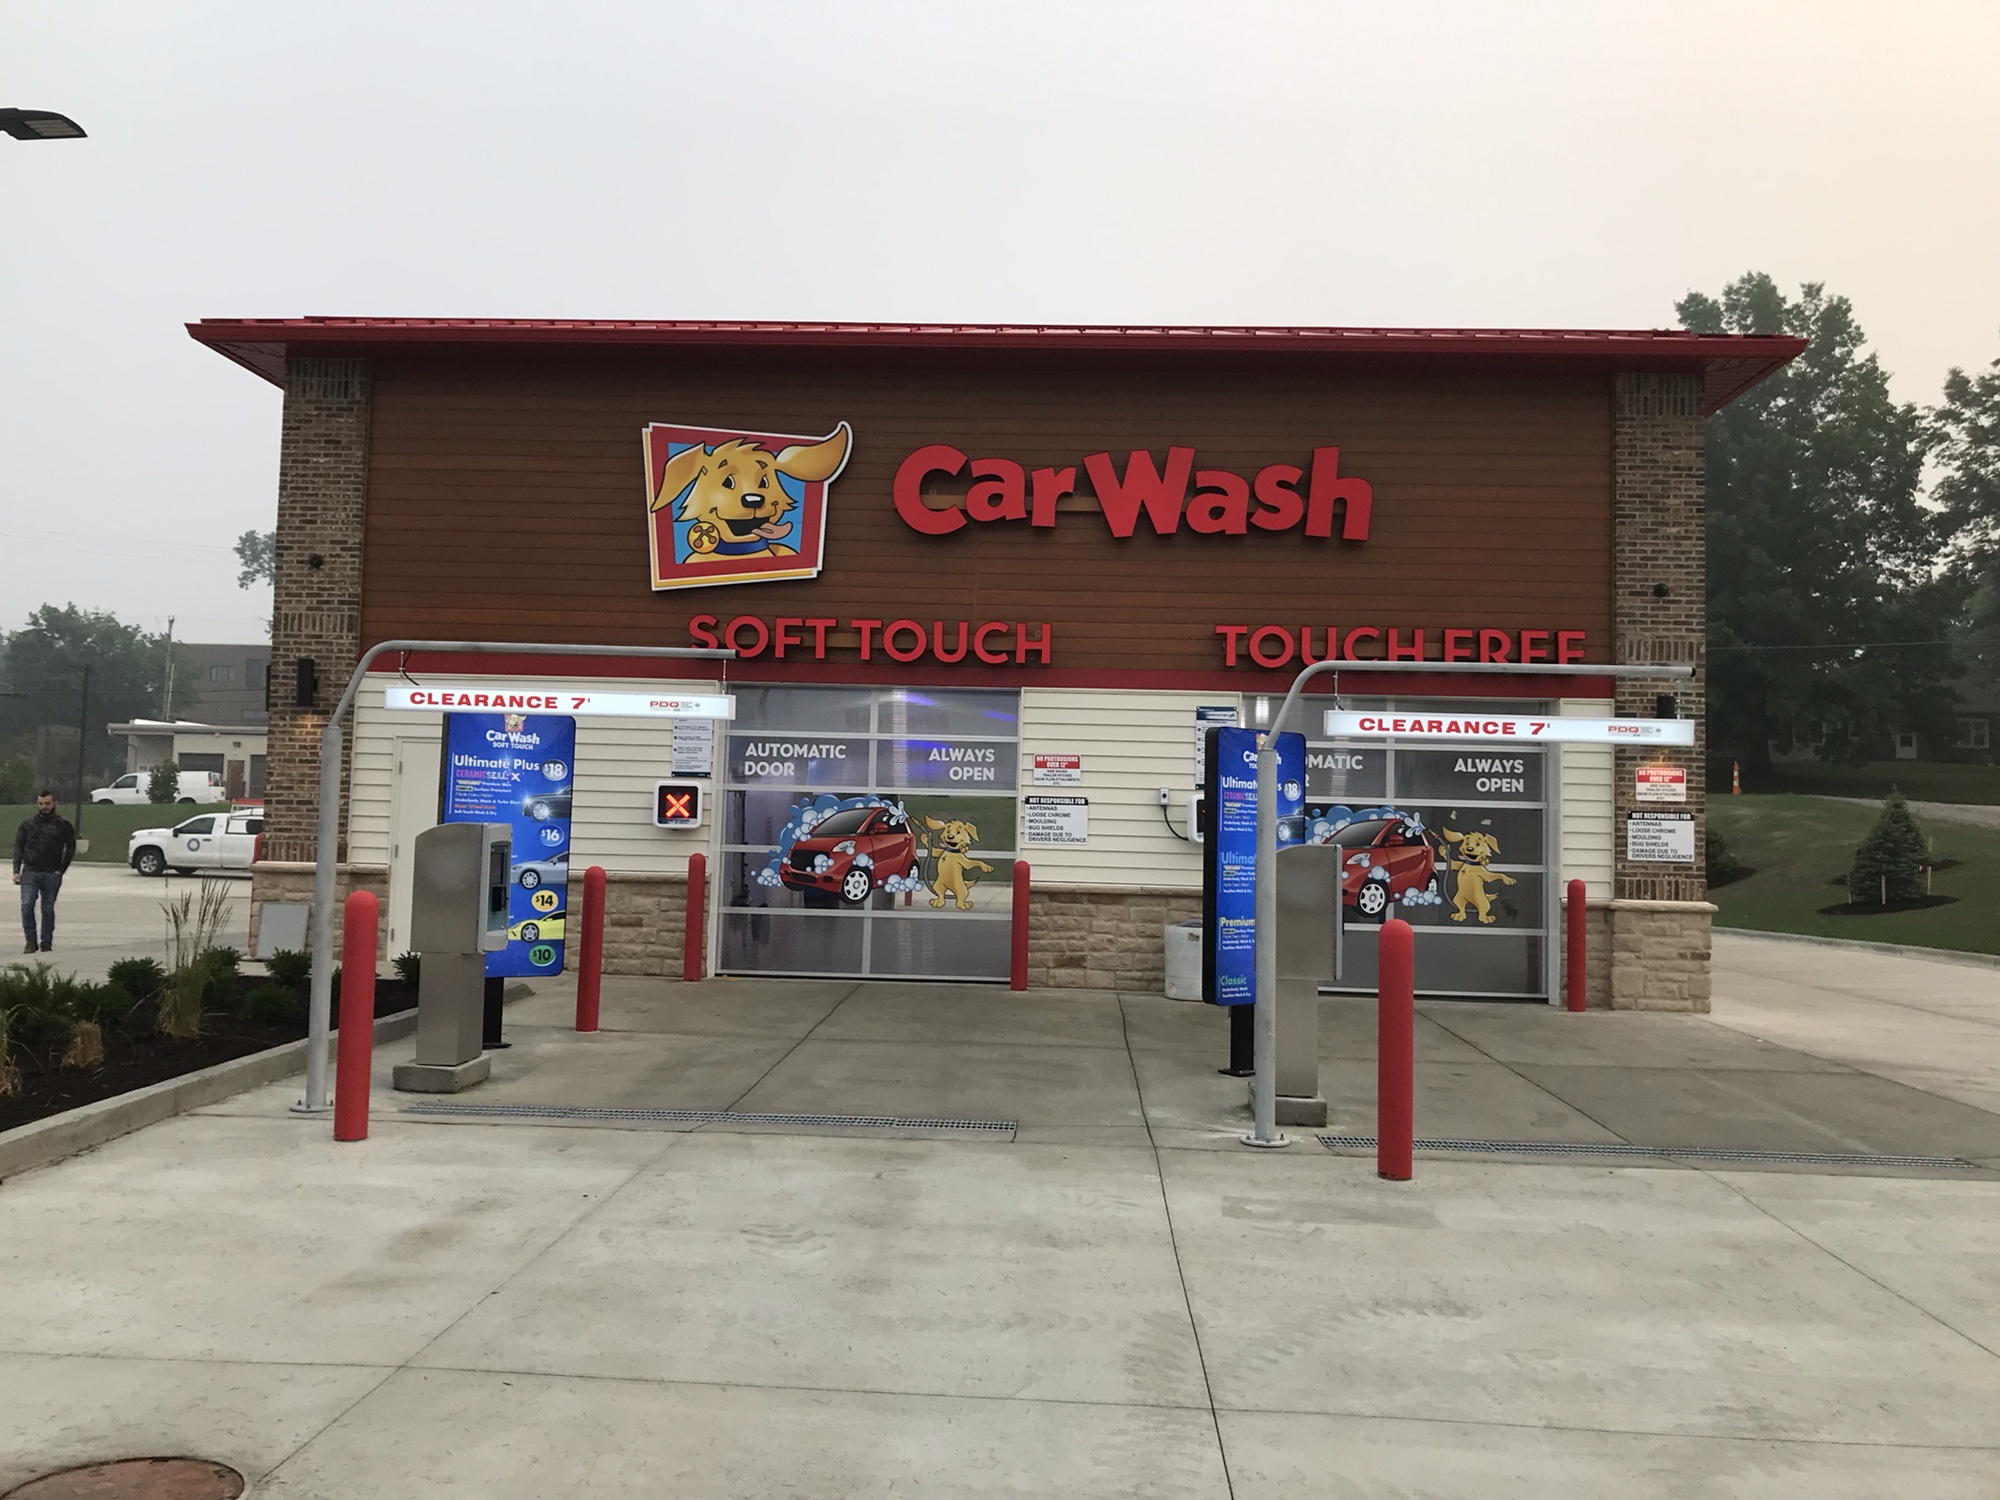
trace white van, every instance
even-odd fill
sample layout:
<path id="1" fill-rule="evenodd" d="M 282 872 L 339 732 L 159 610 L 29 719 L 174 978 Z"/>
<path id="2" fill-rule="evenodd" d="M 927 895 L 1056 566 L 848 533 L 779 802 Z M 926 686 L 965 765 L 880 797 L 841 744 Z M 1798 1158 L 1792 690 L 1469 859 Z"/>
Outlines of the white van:
<path id="1" fill-rule="evenodd" d="M 90 801 L 94 804 L 145 804 L 149 802 L 150 771 L 129 772 L 115 780 L 109 786 L 91 790 Z M 221 772 L 179 772 L 176 802 L 184 804 L 218 803 L 227 800 Z"/>

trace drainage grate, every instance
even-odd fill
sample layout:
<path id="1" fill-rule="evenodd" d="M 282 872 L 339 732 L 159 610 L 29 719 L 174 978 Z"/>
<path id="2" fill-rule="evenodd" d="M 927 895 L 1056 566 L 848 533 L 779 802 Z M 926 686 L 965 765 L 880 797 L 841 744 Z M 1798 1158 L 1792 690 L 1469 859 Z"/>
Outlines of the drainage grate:
<path id="1" fill-rule="evenodd" d="M 619 1108 L 523 1104 L 491 1104 L 428 1102 L 403 1105 L 402 1113 L 423 1116 L 585 1120 L 707 1124 L 714 1123 L 893 1129 L 926 1129 L 985 1134 L 1013 1133 L 1017 1122 L 1003 1121 L 876 1116 L 847 1116 L 674 1109 Z"/>
<path id="2" fill-rule="evenodd" d="M 1415 1137 L 1412 1145 L 1421 1150 L 1475 1154 L 1513 1154 L 1668 1159 L 1730 1162 L 1845 1165 L 1920 1168 L 1976 1169 L 1973 1162 L 1950 1157 L 1844 1154 L 1699 1148 L 1652 1147 L 1615 1143 L 1508 1142 Z M 1375 1136 L 1319 1135 L 1319 1142 L 1329 1150 L 1372 1149 L 1378 1144 Z"/>

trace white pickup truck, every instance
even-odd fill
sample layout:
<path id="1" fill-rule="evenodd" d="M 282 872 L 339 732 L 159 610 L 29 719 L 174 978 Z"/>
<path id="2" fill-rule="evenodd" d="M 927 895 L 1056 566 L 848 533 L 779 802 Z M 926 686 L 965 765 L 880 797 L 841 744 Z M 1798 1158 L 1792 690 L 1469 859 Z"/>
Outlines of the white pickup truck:
<path id="1" fill-rule="evenodd" d="M 250 870 L 264 822 L 261 810 L 206 813 L 194 816 L 171 828 L 142 829 L 132 834 L 128 844 L 128 864 L 144 877 L 161 876 L 169 870 L 184 874 L 212 870 Z"/>

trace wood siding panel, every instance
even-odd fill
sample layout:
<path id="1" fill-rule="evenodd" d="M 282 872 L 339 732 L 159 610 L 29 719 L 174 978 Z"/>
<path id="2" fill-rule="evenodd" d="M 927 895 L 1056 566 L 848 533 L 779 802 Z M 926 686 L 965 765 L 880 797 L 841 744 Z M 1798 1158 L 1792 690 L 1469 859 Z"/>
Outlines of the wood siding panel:
<path id="1" fill-rule="evenodd" d="M 1585 629 L 1592 661 L 1610 659 L 1611 455 L 1608 383 L 1602 378 L 1478 377 L 1183 357 L 1150 362 L 1006 357 L 686 358 L 651 356 L 382 358 L 376 362 L 362 630 L 367 641 L 402 635 L 685 645 L 694 613 L 1052 622 L 1055 666 L 1096 670 L 1215 670 L 1224 660 L 1216 623 Z M 1077 467 L 1086 454 L 1194 445 L 1198 464 L 1250 475 L 1269 462 L 1308 467 L 1313 446 L 1339 444 L 1342 470 L 1375 486 L 1373 535 L 1366 544 L 1306 540 L 1299 531 L 1234 538 L 1110 534 L 1087 495 L 1051 529 L 973 524 L 946 538 L 921 536 L 900 522 L 889 501 L 892 474 L 909 451 L 933 441 L 1034 466 Z M 818 435 L 845 419 L 854 426 L 854 452 L 831 492 L 824 573 L 817 580 L 654 593 L 649 587 L 640 430 L 653 421 Z"/>

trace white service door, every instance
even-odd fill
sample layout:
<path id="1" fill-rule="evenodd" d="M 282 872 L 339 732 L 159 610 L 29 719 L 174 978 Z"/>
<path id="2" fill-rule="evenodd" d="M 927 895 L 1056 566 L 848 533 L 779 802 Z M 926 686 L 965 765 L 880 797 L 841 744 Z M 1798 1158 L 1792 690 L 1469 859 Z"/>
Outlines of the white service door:
<path id="1" fill-rule="evenodd" d="M 437 823 L 442 754 L 441 737 L 397 739 L 392 787 L 392 817 L 389 880 L 387 954 L 392 958 L 410 950 L 411 882 L 415 837 Z"/>

